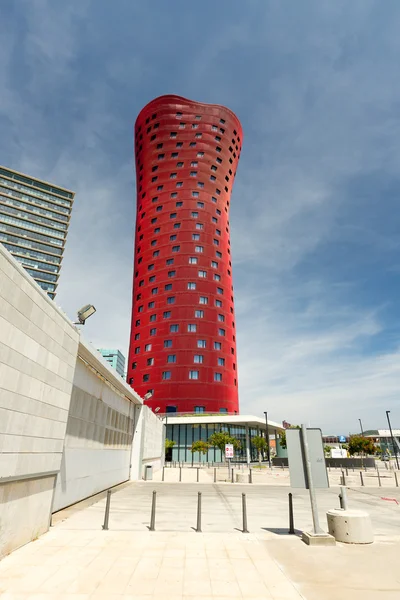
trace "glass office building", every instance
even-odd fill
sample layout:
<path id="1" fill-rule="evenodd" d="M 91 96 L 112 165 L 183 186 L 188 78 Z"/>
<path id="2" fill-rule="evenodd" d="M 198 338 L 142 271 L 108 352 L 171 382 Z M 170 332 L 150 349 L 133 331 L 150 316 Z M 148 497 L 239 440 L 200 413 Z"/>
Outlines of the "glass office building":
<path id="1" fill-rule="evenodd" d="M 24 267 L 40 286 L 53 300 L 56 293 L 74 198 L 74 192 L 4 167 L 0 166 L 0 241 L 6 248 Z"/>
<path id="2" fill-rule="evenodd" d="M 107 361 L 117 372 L 120 376 L 124 378 L 125 374 L 125 358 L 121 352 L 117 349 L 97 349 Z"/>

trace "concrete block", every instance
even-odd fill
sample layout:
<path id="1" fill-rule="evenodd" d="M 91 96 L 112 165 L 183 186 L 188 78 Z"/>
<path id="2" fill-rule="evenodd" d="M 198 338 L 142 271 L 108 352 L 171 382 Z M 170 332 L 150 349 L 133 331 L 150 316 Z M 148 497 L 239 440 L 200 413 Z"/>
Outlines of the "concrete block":
<path id="1" fill-rule="evenodd" d="M 336 542 L 334 537 L 328 533 L 316 534 L 309 532 L 302 532 L 302 539 L 307 545 L 314 546 L 335 546 Z"/>
<path id="2" fill-rule="evenodd" d="M 351 510 L 333 509 L 327 512 L 328 531 L 338 541 L 345 543 L 360 544 L 368 544 L 373 542 L 373 534 L 371 521 L 368 512 L 357 510 Z"/>

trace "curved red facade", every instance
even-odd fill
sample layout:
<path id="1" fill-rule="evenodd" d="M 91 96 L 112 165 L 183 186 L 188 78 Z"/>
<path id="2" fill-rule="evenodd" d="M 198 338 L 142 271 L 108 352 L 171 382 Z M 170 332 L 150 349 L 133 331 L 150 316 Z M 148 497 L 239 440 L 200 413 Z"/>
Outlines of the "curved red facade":
<path id="1" fill-rule="evenodd" d="M 174 411 L 238 411 L 238 385 L 229 219 L 230 196 L 241 150 L 242 132 L 239 120 L 230 110 L 221 106 L 194 102 L 178 96 L 169 95 L 156 98 L 142 109 L 135 124 L 135 145 L 137 185 L 137 202 L 132 319 L 127 379 L 131 386 L 142 396 L 152 389 L 154 395 L 146 403 L 153 408 L 159 407 L 161 412 Z"/>

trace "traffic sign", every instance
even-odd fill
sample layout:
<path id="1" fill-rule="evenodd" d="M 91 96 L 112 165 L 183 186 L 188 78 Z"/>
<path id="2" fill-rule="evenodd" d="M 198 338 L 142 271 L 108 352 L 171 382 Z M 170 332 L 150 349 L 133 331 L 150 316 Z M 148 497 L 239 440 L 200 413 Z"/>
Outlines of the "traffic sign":
<path id="1" fill-rule="evenodd" d="M 303 433 L 300 429 L 291 429 L 286 431 L 287 446 L 291 487 L 309 489 L 309 484 L 305 460 L 302 437 Z M 329 484 L 323 447 L 321 429 L 306 428 L 304 433 L 307 437 L 307 441 L 309 449 L 309 459 L 313 483 L 314 488 L 328 488 Z"/>
<path id="2" fill-rule="evenodd" d="M 342 435 L 338 435 L 338 439 L 339 443 L 346 443 L 346 436 Z"/>
<path id="3" fill-rule="evenodd" d="M 225 456 L 227 459 L 235 457 L 234 456 L 234 446 L 231 444 L 226 444 L 225 447 Z"/>

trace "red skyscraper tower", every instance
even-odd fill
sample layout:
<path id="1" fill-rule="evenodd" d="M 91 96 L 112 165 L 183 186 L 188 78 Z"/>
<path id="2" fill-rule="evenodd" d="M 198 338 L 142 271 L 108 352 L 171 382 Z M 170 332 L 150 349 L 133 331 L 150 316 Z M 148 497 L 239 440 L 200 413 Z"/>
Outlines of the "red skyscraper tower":
<path id="1" fill-rule="evenodd" d="M 132 318 L 128 370 L 128 381 L 141 396 L 152 390 L 153 396 L 146 403 L 153 408 L 159 407 L 161 412 L 238 412 L 238 384 L 229 218 L 230 197 L 241 150 L 242 131 L 238 117 L 225 107 L 194 102 L 178 96 L 167 95 L 154 99 L 141 110 L 135 125 L 135 145 L 137 185 L 137 207 Z"/>

